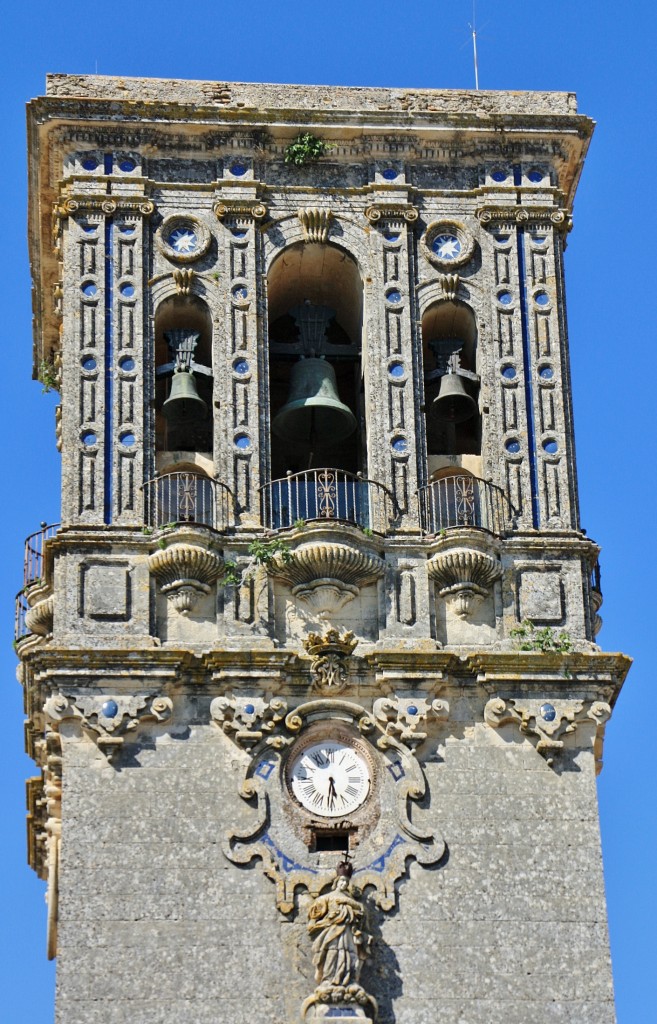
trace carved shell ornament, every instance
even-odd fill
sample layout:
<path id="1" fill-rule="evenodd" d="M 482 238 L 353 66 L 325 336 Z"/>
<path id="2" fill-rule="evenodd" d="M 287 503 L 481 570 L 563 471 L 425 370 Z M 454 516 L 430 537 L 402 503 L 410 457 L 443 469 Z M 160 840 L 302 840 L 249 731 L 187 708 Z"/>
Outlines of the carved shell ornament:
<path id="1" fill-rule="evenodd" d="M 311 542 L 295 549 L 290 560 L 275 559 L 270 568 L 271 575 L 292 587 L 292 594 L 313 608 L 321 620 L 328 618 L 357 596 L 361 587 L 371 584 L 383 576 L 385 568 L 383 560 L 376 555 L 345 544 Z"/>
<path id="2" fill-rule="evenodd" d="M 191 610 L 200 596 L 208 594 L 212 585 L 219 576 L 223 568 L 223 558 L 215 551 L 198 545 L 178 543 L 157 551 L 149 556 L 149 571 L 156 576 L 162 591 L 183 615 Z"/>
<path id="3" fill-rule="evenodd" d="M 454 547 L 437 553 L 428 562 L 428 575 L 439 585 L 439 595 L 448 602 L 459 617 L 467 618 L 480 600 L 486 597 L 495 581 L 502 576 L 502 567 L 497 557 L 474 547 Z"/>

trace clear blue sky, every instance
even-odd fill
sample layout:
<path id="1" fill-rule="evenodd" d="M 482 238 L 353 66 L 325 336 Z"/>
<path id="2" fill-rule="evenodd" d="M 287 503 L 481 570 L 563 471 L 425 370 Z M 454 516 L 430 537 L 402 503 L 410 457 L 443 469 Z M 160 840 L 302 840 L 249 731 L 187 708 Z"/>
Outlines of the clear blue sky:
<path id="1" fill-rule="evenodd" d="M 477 7 L 481 88 L 573 90 L 579 95 L 580 110 L 599 121 L 576 202 L 566 261 L 573 382 L 583 524 L 603 548 L 604 627 L 598 639 L 605 649 L 626 651 L 637 659 L 608 729 L 599 793 L 619 1024 L 648 1024 L 657 1019 L 654 991 L 657 908 L 655 894 L 655 758 L 651 742 L 654 702 L 650 644 L 654 644 L 655 534 L 648 533 L 657 509 L 655 444 L 654 315 L 649 318 L 648 297 L 652 289 L 657 153 L 655 118 L 657 16 L 652 2 L 611 3 L 606 0 L 553 0 L 545 4 L 517 0 L 479 0 Z M 0 381 L 6 452 L 2 534 L 6 545 L 1 567 L 3 736 L 0 752 L 4 799 L 2 857 L 4 896 L 0 918 L 0 1015 L 6 1024 L 52 1024 L 54 967 L 46 962 L 44 886 L 28 868 L 25 861 L 24 781 L 34 770 L 23 751 L 21 694 L 12 649 L 13 596 L 21 584 L 22 540 L 43 521 L 58 521 L 59 460 L 54 446 L 54 395 L 43 396 L 31 376 L 30 286 L 26 251 L 24 103 L 43 91 L 46 71 L 229 80 L 451 88 L 471 88 L 474 82 L 468 24 L 472 19 L 472 0 L 376 0 L 333 0 L 332 4 L 292 0 L 179 4 L 166 0 L 45 3 L 6 3 L 3 15 L 2 164 L 4 173 L 3 372 Z"/>

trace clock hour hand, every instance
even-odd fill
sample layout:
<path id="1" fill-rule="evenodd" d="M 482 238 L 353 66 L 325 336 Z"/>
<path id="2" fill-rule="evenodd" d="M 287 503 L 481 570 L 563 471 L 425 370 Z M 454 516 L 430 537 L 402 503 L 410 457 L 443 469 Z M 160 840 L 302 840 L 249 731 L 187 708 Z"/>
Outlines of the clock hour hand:
<path id="1" fill-rule="evenodd" d="M 332 776 L 329 776 L 328 801 L 329 809 L 332 809 L 335 800 L 337 796 L 337 793 L 334 780 Z"/>

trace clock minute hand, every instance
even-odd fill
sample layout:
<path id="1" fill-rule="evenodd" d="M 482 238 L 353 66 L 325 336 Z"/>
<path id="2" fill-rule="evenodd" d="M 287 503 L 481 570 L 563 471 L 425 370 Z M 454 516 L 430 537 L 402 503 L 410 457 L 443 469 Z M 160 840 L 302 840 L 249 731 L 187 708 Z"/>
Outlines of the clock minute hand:
<path id="1" fill-rule="evenodd" d="M 329 781 L 328 798 L 329 808 L 332 808 L 334 802 L 336 797 L 337 797 L 337 793 L 334 780 L 332 776 L 329 776 Z"/>

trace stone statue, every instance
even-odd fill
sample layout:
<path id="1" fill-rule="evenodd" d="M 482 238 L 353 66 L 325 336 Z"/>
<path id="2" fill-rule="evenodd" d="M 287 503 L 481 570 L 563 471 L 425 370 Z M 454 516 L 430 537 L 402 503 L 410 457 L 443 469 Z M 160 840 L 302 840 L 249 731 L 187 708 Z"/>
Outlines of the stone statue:
<path id="1" fill-rule="evenodd" d="M 366 912 L 363 903 L 355 897 L 350 881 L 351 869 L 350 863 L 341 863 L 338 867 L 331 891 L 316 898 L 310 906 L 308 912 L 308 931 L 312 939 L 312 957 L 317 985 L 314 995 L 307 999 L 303 1009 L 304 1015 L 311 1005 L 319 1003 L 371 1005 L 376 1016 L 376 1001 L 360 986 L 359 981 L 362 964 L 369 954 L 372 939 L 367 930 Z"/>

